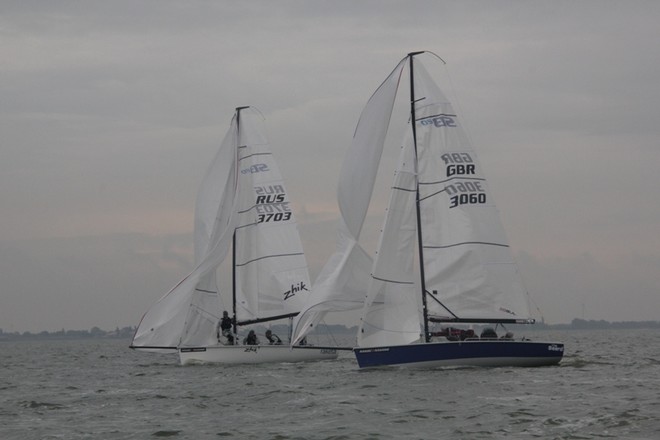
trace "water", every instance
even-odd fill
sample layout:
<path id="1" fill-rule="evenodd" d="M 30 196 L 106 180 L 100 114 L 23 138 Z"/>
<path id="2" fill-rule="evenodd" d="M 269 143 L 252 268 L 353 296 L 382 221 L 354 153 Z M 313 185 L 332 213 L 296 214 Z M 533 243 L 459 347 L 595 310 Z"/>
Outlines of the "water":
<path id="1" fill-rule="evenodd" d="M 556 339 L 566 343 L 566 355 L 560 366 L 539 368 L 472 368 L 429 370 L 394 369 L 359 371 L 351 353 L 342 353 L 337 361 L 253 366 L 179 366 L 176 356 L 134 352 L 127 348 L 129 341 L 104 340 L 0 342 L 0 439 L 150 439 L 155 438 L 190 439 L 484 439 L 658 439 L 660 422 L 660 330 L 533 332 L 534 339 Z"/>

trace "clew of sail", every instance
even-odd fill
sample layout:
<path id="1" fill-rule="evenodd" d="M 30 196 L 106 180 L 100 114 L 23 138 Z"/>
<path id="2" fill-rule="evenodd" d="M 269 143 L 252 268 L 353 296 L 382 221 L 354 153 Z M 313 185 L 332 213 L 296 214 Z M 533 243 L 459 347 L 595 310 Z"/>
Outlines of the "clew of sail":
<path id="1" fill-rule="evenodd" d="M 341 170 L 338 188 L 338 200 L 341 216 L 338 228 L 337 247 L 335 252 L 328 261 L 315 281 L 313 294 L 305 307 L 294 321 L 293 344 L 297 343 L 320 322 L 327 313 L 357 309 L 362 308 L 372 264 L 371 258 L 359 243 L 360 234 L 370 201 L 393 107 L 398 85 L 405 62 L 404 59 L 391 73 L 370 98 L 360 117 L 351 145 L 347 152 Z"/>

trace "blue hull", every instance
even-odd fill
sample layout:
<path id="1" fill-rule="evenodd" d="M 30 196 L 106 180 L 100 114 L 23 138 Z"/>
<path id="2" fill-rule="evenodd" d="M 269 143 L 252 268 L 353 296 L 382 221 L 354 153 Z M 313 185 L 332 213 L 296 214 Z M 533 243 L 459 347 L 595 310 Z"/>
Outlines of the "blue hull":
<path id="1" fill-rule="evenodd" d="M 553 365 L 559 363 L 562 358 L 564 350 L 564 345 L 560 343 L 502 340 L 465 340 L 467 341 L 446 342 L 363 348 L 354 348 L 354 352 L 360 368 L 370 368 L 388 366 L 432 367 L 449 366 L 516 366 L 529 367 Z"/>

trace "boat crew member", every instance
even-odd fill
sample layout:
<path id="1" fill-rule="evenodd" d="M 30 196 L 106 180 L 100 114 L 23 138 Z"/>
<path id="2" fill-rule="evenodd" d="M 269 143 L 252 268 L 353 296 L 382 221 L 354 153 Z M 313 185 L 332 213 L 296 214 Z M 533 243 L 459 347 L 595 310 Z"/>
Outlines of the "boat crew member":
<path id="1" fill-rule="evenodd" d="M 266 337 L 269 342 L 270 345 L 282 345 L 282 342 L 280 338 L 269 329 L 268 329 L 265 334 Z"/>
<path id="2" fill-rule="evenodd" d="M 255 330 L 250 330 L 247 336 L 244 338 L 243 343 L 245 345 L 259 345 L 259 341 L 254 331 Z"/>
<path id="3" fill-rule="evenodd" d="M 234 345 L 234 336 L 232 332 L 232 328 L 234 321 L 232 318 L 230 318 L 227 311 L 223 311 L 223 315 L 221 319 L 218 324 L 217 331 L 217 335 L 219 342 L 221 335 L 227 338 L 228 345 Z"/>

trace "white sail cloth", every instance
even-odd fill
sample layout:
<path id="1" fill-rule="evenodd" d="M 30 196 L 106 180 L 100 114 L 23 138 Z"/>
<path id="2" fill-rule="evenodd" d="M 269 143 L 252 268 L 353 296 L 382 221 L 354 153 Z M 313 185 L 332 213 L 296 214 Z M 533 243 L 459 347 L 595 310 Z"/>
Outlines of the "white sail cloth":
<path id="1" fill-rule="evenodd" d="M 306 302 L 311 290 L 307 264 L 291 204 L 278 166 L 273 156 L 259 115 L 242 110 L 241 115 L 241 144 L 239 150 L 239 176 L 241 191 L 239 206 L 240 217 L 236 231 L 236 259 L 235 263 L 236 315 L 236 321 L 267 320 L 273 317 L 298 313 Z"/>
<path id="2" fill-rule="evenodd" d="M 261 115 L 250 108 L 239 108 L 233 119 L 228 133 L 202 181 L 196 202 L 194 243 L 196 267 L 193 271 L 148 310 L 138 327 L 133 342 L 134 347 L 176 348 L 182 346 L 204 346 L 217 344 L 215 328 L 223 307 L 221 296 L 225 299 L 224 309 L 229 309 L 235 296 L 237 321 L 266 320 L 299 312 L 309 295 L 310 287 L 307 265 L 295 220 L 279 169 L 271 153 Z M 216 280 L 218 267 L 223 263 L 232 247 L 234 241 L 233 275 L 222 281 L 223 291 L 219 291 Z"/>
<path id="3" fill-rule="evenodd" d="M 173 348 L 178 347 L 184 334 L 195 335 L 204 335 L 204 340 L 210 339 L 214 332 L 211 326 L 211 319 L 198 319 L 196 323 L 186 322 L 192 304 L 198 311 L 218 309 L 218 301 L 215 272 L 226 256 L 231 244 L 234 229 L 238 219 L 237 210 L 238 175 L 237 170 L 238 161 L 236 145 L 238 141 L 237 121 L 234 116 L 229 130 L 202 181 L 196 203 L 194 243 L 196 265 L 193 271 L 154 304 L 143 317 L 137 329 L 132 343 L 134 347 L 150 347 Z"/>
<path id="4" fill-rule="evenodd" d="M 294 321 L 293 342 L 299 341 L 318 324 L 328 312 L 346 311 L 362 307 L 366 292 L 372 264 L 371 258 L 359 243 L 360 234 L 370 201 L 393 107 L 397 88 L 405 62 L 403 60 L 391 73 L 371 97 L 361 115 L 350 147 L 343 162 L 338 188 L 338 202 L 341 216 L 338 229 L 337 248 L 322 270 L 314 283 L 314 293 L 306 307 Z"/>
<path id="5" fill-rule="evenodd" d="M 410 343 L 423 337 L 422 295 L 426 295 L 428 315 L 440 319 L 462 319 L 490 321 L 513 319 L 523 321 L 530 318 L 528 302 L 486 181 L 473 149 L 452 107 L 415 54 L 413 58 L 414 67 L 416 148 L 410 133 L 405 141 L 376 258 L 374 263 L 358 242 L 370 200 L 401 74 L 409 59 L 405 57 L 372 96 L 361 114 L 354 138 L 345 158 L 339 181 L 338 198 L 341 214 L 336 251 L 324 267 L 314 286 L 314 297 L 295 322 L 294 339 L 300 341 L 327 313 L 364 307 L 358 337 L 358 346 L 375 346 Z M 417 240 L 416 194 L 420 199 L 421 242 Z M 424 279 L 420 278 L 419 246 L 422 246 Z M 420 292 L 423 283 L 427 291 Z"/>
<path id="6" fill-rule="evenodd" d="M 507 240 L 477 157 L 451 105 L 418 59 L 413 57 L 415 97 L 416 158 L 413 143 L 405 142 L 400 166 L 396 177 L 370 286 L 358 334 L 358 345 L 364 347 L 403 344 L 419 340 L 423 333 L 422 320 L 414 318 L 422 315 L 421 298 L 425 294 L 429 316 L 441 319 L 462 319 L 490 321 L 510 319 L 527 320 L 529 316 L 527 297 L 509 249 Z M 416 284 L 412 261 L 416 249 L 415 189 L 419 186 L 421 239 L 425 293 Z"/>
<path id="7" fill-rule="evenodd" d="M 509 247 L 507 238 L 485 176 L 474 149 L 462 127 L 460 118 L 419 59 L 415 58 L 415 62 L 416 118 L 423 250 L 426 287 L 428 294 L 429 314 L 438 317 L 457 317 L 476 320 L 531 319 L 528 298 Z M 432 298 L 439 299 L 443 307 Z"/>

